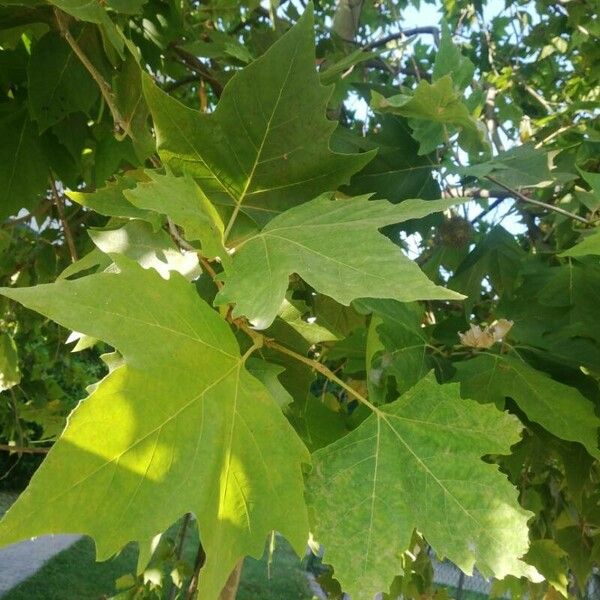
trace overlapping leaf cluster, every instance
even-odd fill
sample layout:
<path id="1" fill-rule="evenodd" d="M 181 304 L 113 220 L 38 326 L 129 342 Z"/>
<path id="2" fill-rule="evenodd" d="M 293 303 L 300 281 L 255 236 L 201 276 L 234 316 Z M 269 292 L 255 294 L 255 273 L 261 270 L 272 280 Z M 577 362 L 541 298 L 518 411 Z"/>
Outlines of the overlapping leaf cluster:
<path id="1" fill-rule="evenodd" d="M 597 481 L 600 357 L 598 235 L 594 219 L 600 206 L 595 140 L 586 129 L 572 131 L 552 117 L 536 124 L 545 140 L 504 151 L 496 123 L 516 98 L 505 71 L 462 56 L 445 22 L 429 76 L 421 77 L 420 46 L 413 57 L 413 73 L 399 90 L 388 68 L 380 81 L 365 76 L 383 60 L 373 48 L 357 49 L 342 34 L 343 11 L 337 13 L 332 40 L 317 49 L 312 5 L 299 17 L 292 6 L 269 18 L 257 3 L 228 11 L 214 1 L 207 10 L 178 14 L 176 4 L 151 0 L 94 4 L 75 2 L 3 6 L 2 57 L 10 75 L 2 74 L 0 200 L 3 219 L 22 209 L 32 210 L 27 229 L 31 247 L 50 246 L 32 259 L 3 260 L 6 311 L 0 343 L 0 388 L 11 400 L 16 426 L 28 421 L 36 432 L 5 426 L 3 436 L 19 443 L 58 436 L 70 406 L 30 398 L 21 398 L 20 375 L 36 381 L 20 347 L 19 304 L 74 332 L 78 349 L 113 350 L 103 356 L 105 377 L 90 387 L 28 487 L 0 524 L 1 545 L 48 533 L 77 532 L 93 537 L 101 560 L 133 541 L 140 543 L 139 571 L 150 561 L 154 538 L 187 513 L 194 514 L 202 546 L 198 597 L 216 600 L 240 559 L 261 555 L 267 535 L 277 530 L 302 556 L 309 538 L 319 543 L 340 587 L 355 600 L 389 592 L 414 597 L 432 593 L 430 553 L 495 579 L 495 593 L 570 594 L 582 590 L 600 551 Z M 497 205 L 511 197 L 525 233 L 517 233 L 473 211 L 489 197 Z M 357 127 L 342 102 L 350 90 L 370 99 L 375 126 Z M 502 319 L 509 323 L 505 336 L 482 347 L 457 334 Z M 548 136 L 559 145 L 551 154 L 543 146 Z M 256 32 L 247 30 L 243 16 L 257 20 Z M 569 13 L 573 28 L 582 28 L 580 15 Z M 142 577 L 128 593 L 148 589 Z M 272 18 L 272 30 L 257 26 Z M 482 85 L 476 76 L 492 72 Z"/>

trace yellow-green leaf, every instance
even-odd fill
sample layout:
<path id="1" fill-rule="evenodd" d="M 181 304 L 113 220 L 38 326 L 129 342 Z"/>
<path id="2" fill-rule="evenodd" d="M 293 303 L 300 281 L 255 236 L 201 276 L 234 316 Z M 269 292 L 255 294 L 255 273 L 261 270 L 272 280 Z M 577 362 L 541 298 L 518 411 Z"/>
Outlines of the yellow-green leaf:
<path id="1" fill-rule="evenodd" d="M 188 511 L 196 515 L 207 558 L 200 583 L 201 599 L 216 600 L 232 569 L 243 555 L 261 556 L 267 533 L 274 529 L 286 535 L 298 552 L 303 551 L 308 531 L 300 465 L 308 460 L 307 451 L 264 386 L 246 371 L 235 337 L 225 322 L 197 294 L 195 287 L 175 272 L 168 281 L 126 259 L 120 259 L 120 273 L 106 273 L 29 288 L 2 288 L 3 294 L 67 327 L 108 342 L 122 353 L 125 363 L 112 370 L 70 417 L 67 428 L 33 478 L 31 483 L 0 524 L 0 544 L 5 545 L 40 534 L 67 532 L 87 534 L 95 539 L 99 558 L 106 559 L 131 540 L 147 542 Z"/>

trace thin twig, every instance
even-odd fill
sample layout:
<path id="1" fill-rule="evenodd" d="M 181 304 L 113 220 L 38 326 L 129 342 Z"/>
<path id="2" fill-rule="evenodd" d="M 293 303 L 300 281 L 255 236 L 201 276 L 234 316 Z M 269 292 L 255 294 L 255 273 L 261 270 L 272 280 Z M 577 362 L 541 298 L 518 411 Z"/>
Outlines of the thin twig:
<path id="1" fill-rule="evenodd" d="M 170 235 L 175 242 L 176 242 L 180 249 L 188 251 L 192 251 L 196 253 L 199 261 L 203 268 L 213 280 L 218 289 L 222 289 L 223 283 L 217 279 L 217 274 L 207 258 L 203 256 L 200 252 L 185 240 L 178 231 L 177 227 L 170 218 L 167 218 L 167 223 Z"/>
<path id="2" fill-rule="evenodd" d="M 22 454 L 46 454 L 51 450 L 48 448 L 42 448 L 30 447 L 16 446 L 8 444 L 0 444 L 0 451 L 12 452 Z"/>
<path id="3" fill-rule="evenodd" d="M 558 213 L 588 225 L 592 224 L 587 219 L 558 207 L 541 201 L 535 200 L 526 196 L 520 192 L 509 187 L 490 175 L 486 176 L 486 178 L 493 183 L 506 190 L 512 194 L 514 198 L 533 205 Z"/>
<path id="4" fill-rule="evenodd" d="M 208 274 L 212 278 L 215 285 L 217 289 L 221 290 L 223 286 L 223 282 L 217 278 L 217 274 L 210 263 L 210 261 L 200 254 L 198 252 L 198 258 L 200 263 L 202 267 Z"/>
<path id="5" fill-rule="evenodd" d="M 403 30 L 389 35 L 362 46 L 363 50 L 371 50 L 383 46 L 392 41 L 420 34 L 431 34 L 437 47 L 439 44 L 439 29 L 434 26 L 423 26 Z"/>
<path id="6" fill-rule="evenodd" d="M 523 87 L 548 113 L 552 113 L 552 107 L 548 103 L 537 91 L 524 81 L 520 82 Z"/>
<path id="7" fill-rule="evenodd" d="M 177 45 L 172 45 L 171 48 L 174 54 L 189 68 L 210 84 L 216 96 L 220 98 L 224 86 L 214 75 L 210 69 L 201 61 L 195 56 Z"/>
<path id="8" fill-rule="evenodd" d="M 192 83 L 197 83 L 202 81 L 202 77 L 198 74 L 192 74 L 177 80 L 167 83 L 164 87 L 164 92 L 172 92 L 182 86 Z"/>
<path id="9" fill-rule="evenodd" d="M 57 189 L 55 179 L 50 176 L 50 185 L 53 198 L 62 227 L 65 238 L 72 262 L 74 263 L 79 259 L 71 229 L 65 216 L 63 200 Z"/>
<path id="10" fill-rule="evenodd" d="M 55 7 L 54 11 L 59 30 L 62 36 L 69 45 L 98 86 L 103 97 L 111 113 L 116 128 L 122 132 L 126 131 L 125 122 L 113 97 L 112 88 L 88 58 L 70 32 L 66 22 L 67 16 Z"/>
<path id="11" fill-rule="evenodd" d="M 491 212 L 501 204 L 508 196 L 502 196 L 504 197 L 499 197 L 493 202 L 484 210 L 469 222 L 472 224 L 474 224 L 479 221 L 485 216 Z"/>
<path id="12" fill-rule="evenodd" d="M 561 127 L 553 132 L 545 138 L 543 139 L 535 145 L 535 149 L 539 149 L 545 144 L 549 142 L 562 133 L 575 126 L 574 124 L 570 124 Z"/>
<path id="13" fill-rule="evenodd" d="M 167 223 L 170 235 L 177 244 L 179 248 L 188 251 L 198 252 L 196 248 L 195 248 L 181 236 L 176 226 L 170 218 L 167 218 Z"/>
<path id="14" fill-rule="evenodd" d="M 327 367 L 321 363 L 300 354 L 272 340 L 264 338 L 264 346 L 271 348 L 309 366 L 323 375 L 327 378 L 341 387 L 354 398 L 375 412 L 379 412 L 379 410 L 363 396 L 337 376 Z"/>

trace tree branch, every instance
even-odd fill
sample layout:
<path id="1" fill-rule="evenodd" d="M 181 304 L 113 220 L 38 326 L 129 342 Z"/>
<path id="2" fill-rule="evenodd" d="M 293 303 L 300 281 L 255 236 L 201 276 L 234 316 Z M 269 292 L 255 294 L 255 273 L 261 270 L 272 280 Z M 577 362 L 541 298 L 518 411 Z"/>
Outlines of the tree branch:
<path id="1" fill-rule="evenodd" d="M 390 72 L 394 75 L 401 73 L 408 76 L 413 76 L 420 80 L 420 79 L 424 79 L 429 82 L 432 79 L 430 74 L 419 69 L 415 61 L 412 65 L 412 69 L 408 67 L 393 68 L 380 58 L 374 58 L 363 62 L 362 64 L 367 68 L 376 69 Z"/>
<path id="2" fill-rule="evenodd" d="M 167 218 L 167 225 L 171 236 L 173 240 L 179 247 L 179 248 L 183 250 L 197 252 L 197 248 L 195 248 L 188 242 L 182 237 L 173 221 L 169 218 Z"/>
<path id="3" fill-rule="evenodd" d="M 193 74 L 171 82 L 167 83 L 164 87 L 164 91 L 169 93 L 185 85 L 192 83 L 197 83 L 203 80 L 202 76 L 197 74 Z"/>
<path id="4" fill-rule="evenodd" d="M 0 451 L 4 451 L 17 453 L 22 454 L 47 454 L 50 450 L 50 448 L 24 447 L 20 446 L 16 446 L 8 444 L 0 444 Z"/>
<path id="5" fill-rule="evenodd" d="M 509 187 L 493 177 L 488 175 L 486 178 L 487 179 L 496 185 L 511 193 L 513 198 L 560 214 L 569 218 L 576 220 L 590 226 L 591 223 L 585 218 L 561 208 L 541 201 L 535 200 L 526 196 L 520 192 Z"/>
<path id="6" fill-rule="evenodd" d="M 210 84 L 216 96 L 220 97 L 224 87 L 221 82 L 217 79 L 207 66 L 195 56 L 177 45 L 172 45 L 171 48 L 174 53 L 183 61 L 185 65 L 196 73 L 203 79 Z"/>
<path id="7" fill-rule="evenodd" d="M 50 185 L 53 198 L 62 227 L 65 238 L 72 262 L 74 263 L 79 259 L 71 229 L 65 216 L 63 200 L 57 189 L 55 180 L 51 175 L 50 180 Z"/>
<path id="8" fill-rule="evenodd" d="M 431 34 L 434 39 L 435 45 L 439 47 L 439 42 L 440 36 L 438 27 L 432 26 L 423 26 L 403 30 L 389 35 L 362 46 L 362 49 L 366 51 L 374 49 L 383 46 L 392 41 L 420 34 Z"/>
<path id="9" fill-rule="evenodd" d="M 509 196 L 504 195 L 501 197 L 499 197 L 493 202 L 484 210 L 478 215 L 469 222 L 472 224 L 474 224 L 479 221 L 485 216 L 491 212 L 496 208 Z"/>
<path id="10" fill-rule="evenodd" d="M 304 356 L 268 338 L 264 338 L 263 345 L 275 350 L 309 366 L 323 375 L 328 379 L 343 388 L 349 394 L 357 400 L 375 412 L 379 412 L 377 408 L 364 397 L 332 372 L 328 367 L 317 361 Z"/>
<path id="11" fill-rule="evenodd" d="M 85 54 L 71 34 L 66 23 L 67 15 L 55 7 L 54 11 L 59 30 L 61 34 L 94 80 L 97 84 L 106 103 L 109 108 L 116 128 L 121 132 L 125 132 L 124 120 L 114 100 L 111 86 L 107 82 Z"/>

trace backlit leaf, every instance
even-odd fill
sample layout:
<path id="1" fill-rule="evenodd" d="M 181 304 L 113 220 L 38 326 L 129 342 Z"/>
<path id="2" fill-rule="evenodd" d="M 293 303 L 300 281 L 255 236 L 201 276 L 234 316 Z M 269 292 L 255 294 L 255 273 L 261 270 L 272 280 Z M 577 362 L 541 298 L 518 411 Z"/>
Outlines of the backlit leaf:
<path id="1" fill-rule="evenodd" d="M 403 301 L 422 299 L 461 299 L 460 295 L 431 283 L 414 262 L 408 259 L 396 245 L 377 231 L 383 226 L 423 216 L 443 210 L 451 205 L 453 201 L 430 201 L 408 200 L 396 205 L 383 201 L 369 201 L 366 196 L 334 201 L 330 194 L 325 194 L 274 219 L 258 234 L 245 240 L 235 251 L 231 272 L 225 279 L 225 286 L 216 298 L 219 303 L 235 303 L 234 316 L 246 316 L 257 328 L 266 328 L 273 322 L 283 301 L 288 284 L 289 275 L 296 273 L 317 290 L 345 305 L 358 298 L 368 297 L 391 298 Z M 364 250 L 358 254 L 355 249 L 359 244 Z"/>
<path id="2" fill-rule="evenodd" d="M 409 123 L 413 129 L 413 134 L 420 144 L 419 155 L 428 154 L 441 144 L 448 141 L 452 133 L 449 127 L 459 131 L 464 147 L 469 150 L 484 150 L 484 135 L 477 120 L 472 116 L 453 85 L 452 79 L 448 74 L 433 83 L 422 80 L 412 95 L 400 94 L 387 98 L 375 91 L 372 92 L 372 108 L 378 112 L 388 112 L 409 118 Z"/>
<path id="3" fill-rule="evenodd" d="M 306 450 L 263 385 L 248 373 L 233 334 L 225 322 L 198 296 L 193 285 L 174 272 L 166 281 L 153 270 L 144 270 L 128 259 L 119 259 L 120 273 L 106 273 L 30 288 L 2 289 L 2 293 L 52 318 L 67 327 L 108 342 L 121 352 L 126 363 L 113 370 L 69 418 L 69 425 L 25 491 L 0 524 L 0 542 L 4 545 L 44 533 L 73 532 L 88 534 L 95 539 L 100 560 L 109 557 L 130 540 L 148 542 L 186 512 L 195 513 L 207 558 L 200 584 L 201 598 L 216 600 L 234 565 L 246 554 L 261 556 L 267 533 L 274 528 L 288 537 L 298 553 L 303 551 L 307 533 L 300 463 L 308 460 Z"/>
<path id="4" fill-rule="evenodd" d="M 211 201 L 229 208 L 229 231 L 239 212 L 244 213 L 259 225 L 263 225 L 285 209 L 310 200 L 322 192 L 335 189 L 371 159 L 374 154 L 350 155 L 337 154 L 330 151 L 328 141 L 337 124 L 324 117 L 331 90 L 321 85 L 314 64 L 315 57 L 312 10 L 309 6 L 299 22 L 263 55 L 233 77 L 225 88 L 215 112 L 207 115 L 185 107 L 155 86 L 147 76 L 144 80 L 144 89 L 153 116 L 160 156 L 176 172 L 187 171 L 194 176 Z"/>
<path id="5" fill-rule="evenodd" d="M 529 418 L 541 425 L 551 433 L 562 439 L 582 443 L 591 455 L 600 458 L 600 451 L 598 447 L 598 430 L 600 420 L 594 413 L 594 405 L 576 389 L 553 380 L 543 373 L 534 369 L 521 360 L 505 355 L 482 354 L 473 359 L 456 364 L 457 378 L 460 382 L 463 395 L 484 402 L 496 402 L 503 407 L 506 396 L 512 398 Z"/>
<path id="6" fill-rule="evenodd" d="M 335 575 L 346 592 L 355 600 L 369 599 L 389 586 L 400 567 L 400 554 L 408 547 L 414 528 L 418 529 L 439 556 L 446 556 L 469 574 L 476 561 L 479 569 L 501 578 L 508 573 L 523 574 L 530 569 L 518 559 L 528 548 L 527 513 L 518 504 L 516 491 L 496 466 L 481 461 L 483 454 L 508 453 L 510 446 L 519 439 L 520 426 L 516 418 L 491 407 L 460 398 L 457 385 L 439 385 L 430 374 L 396 401 L 377 409 L 352 433 L 313 454 L 313 470 L 308 480 L 310 505 L 314 507 L 314 534 L 325 550 L 324 561 L 335 564 Z"/>

